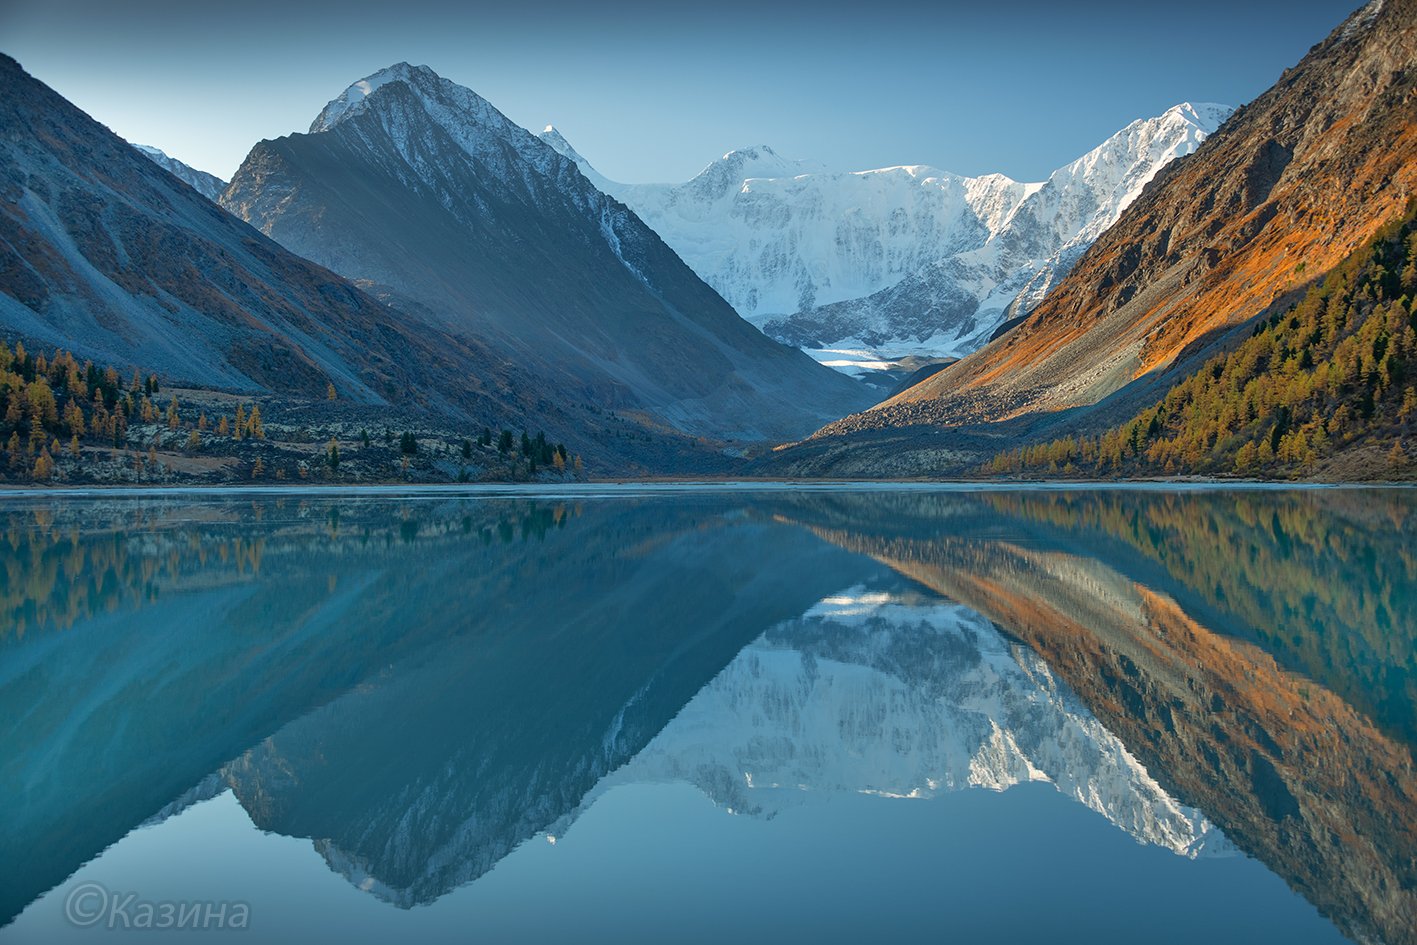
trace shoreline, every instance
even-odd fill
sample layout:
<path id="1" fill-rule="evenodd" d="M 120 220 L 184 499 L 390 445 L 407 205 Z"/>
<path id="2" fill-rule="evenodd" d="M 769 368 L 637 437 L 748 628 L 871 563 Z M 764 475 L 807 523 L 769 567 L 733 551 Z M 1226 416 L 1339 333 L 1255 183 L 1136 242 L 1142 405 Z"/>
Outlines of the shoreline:
<path id="1" fill-rule="evenodd" d="M 598 498 L 715 493 L 800 491 L 819 492 L 910 492 L 1221 491 L 1252 491 L 1417 488 L 1412 481 L 1331 482 L 1179 478 L 1124 480 L 839 480 L 817 479 L 636 479 L 567 483 L 422 483 L 249 485 L 245 484 L 172 486 L 103 485 L 76 487 L 38 487 L 0 488 L 0 499 L 125 497 L 152 498 L 167 496 L 211 497 L 236 496 L 456 497 L 513 497 L 522 496 Z"/>

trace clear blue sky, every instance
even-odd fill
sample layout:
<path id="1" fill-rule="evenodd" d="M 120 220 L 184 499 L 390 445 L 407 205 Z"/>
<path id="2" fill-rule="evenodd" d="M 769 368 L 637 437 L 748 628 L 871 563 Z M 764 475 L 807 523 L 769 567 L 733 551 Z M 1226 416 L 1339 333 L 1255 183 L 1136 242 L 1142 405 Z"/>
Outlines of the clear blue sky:
<path id="1" fill-rule="evenodd" d="M 536 131 L 551 121 L 608 177 L 625 181 L 683 181 L 725 150 L 760 143 L 843 170 L 921 162 L 968 175 L 994 171 L 1031 181 L 1084 152 L 1129 121 L 1186 100 L 1239 104 L 1257 96 L 1359 4 L 1358 0 L 1195 0 L 1165 4 L 1142 0 L 1021 0 L 794 4 L 716 0 L 700 2 L 425 2 L 421 0 L 252 0 L 216 3 L 194 0 L 0 0 L 0 50 L 129 140 L 155 145 L 202 169 L 229 177 L 255 141 L 306 129 L 324 103 L 353 81 L 397 60 L 424 64 L 482 94 L 514 120 Z"/>

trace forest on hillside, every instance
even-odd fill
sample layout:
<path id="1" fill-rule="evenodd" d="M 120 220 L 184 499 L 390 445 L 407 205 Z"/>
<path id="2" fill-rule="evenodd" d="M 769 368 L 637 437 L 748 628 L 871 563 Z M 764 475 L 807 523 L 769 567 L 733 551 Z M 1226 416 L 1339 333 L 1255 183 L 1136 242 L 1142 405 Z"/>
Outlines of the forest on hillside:
<path id="1" fill-rule="evenodd" d="M 455 429 L 433 417 L 401 419 L 418 425 L 400 430 L 371 410 L 341 403 L 332 382 L 323 401 L 286 402 L 264 397 L 265 408 L 280 407 L 288 416 L 263 416 L 262 401 L 221 391 L 169 388 L 154 374 L 135 369 L 127 381 L 115 367 L 82 362 L 63 349 L 46 355 L 0 340 L 0 483 L 154 483 L 309 480 L 351 482 L 577 479 L 585 473 L 583 459 L 544 434 L 483 426 L 480 433 Z"/>
<path id="2" fill-rule="evenodd" d="M 1249 338 L 1175 385 L 1160 402 L 1098 436 L 1069 436 L 1000 453 L 984 466 L 990 474 L 1138 476 L 1184 474 L 1216 474 L 1263 478 L 1304 478 L 1347 463 L 1358 449 L 1370 455 L 1381 449 L 1381 462 L 1368 464 L 1368 474 L 1383 478 L 1409 478 L 1414 471 L 1410 445 L 1417 419 L 1417 208 L 1416 203 L 1307 292 L 1300 301 L 1257 320 Z"/>

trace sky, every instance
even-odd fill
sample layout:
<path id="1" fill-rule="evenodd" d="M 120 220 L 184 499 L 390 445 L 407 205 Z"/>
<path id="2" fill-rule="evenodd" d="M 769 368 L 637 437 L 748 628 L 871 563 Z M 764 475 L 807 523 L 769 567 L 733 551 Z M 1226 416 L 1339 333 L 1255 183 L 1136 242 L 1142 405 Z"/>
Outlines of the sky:
<path id="1" fill-rule="evenodd" d="M 758 144 L 841 171 L 921 163 L 962 174 L 1003 173 L 1020 180 L 1039 180 L 1129 123 L 1183 101 L 1241 104 L 1260 94 L 1361 3 L 1357 0 L 1051 0 L 813 3 L 547 0 L 512 2 L 392 0 L 0 0 L 0 50 L 123 137 L 155 146 L 192 165 L 229 179 L 255 141 L 306 130 L 320 109 L 352 82 L 398 60 L 425 65 L 481 94 L 516 122 L 536 132 L 552 122 L 603 175 L 625 182 L 683 181 L 729 149 Z"/>

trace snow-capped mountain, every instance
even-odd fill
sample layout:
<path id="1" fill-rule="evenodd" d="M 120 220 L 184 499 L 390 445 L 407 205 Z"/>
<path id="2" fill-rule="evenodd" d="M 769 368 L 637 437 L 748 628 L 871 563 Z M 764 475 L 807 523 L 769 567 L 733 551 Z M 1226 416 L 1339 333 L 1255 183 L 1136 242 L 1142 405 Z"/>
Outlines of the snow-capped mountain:
<path id="1" fill-rule="evenodd" d="M 727 153 L 685 184 L 621 184 L 605 179 L 551 126 L 541 139 L 575 162 L 596 186 L 627 203 L 744 316 L 770 335 L 849 371 L 905 355 L 960 356 L 980 347 L 1003 321 L 1032 307 L 1168 161 L 1191 152 L 1231 114 L 1227 106 L 1181 104 L 1156 117 L 1133 122 L 1092 151 L 1037 183 L 1019 183 L 999 174 L 969 178 L 924 166 L 904 166 L 837 174 L 806 162 L 785 159 L 764 145 Z"/>
<path id="2" fill-rule="evenodd" d="M 261 142 L 250 152 L 222 199 L 222 205 L 287 248 L 374 289 L 433 325 L 491 345 L 501 357 L 536 376 L 537 397 L 649 416 L 649 425 L 722 440 L 790 439 L 869 402 L 859 389 L 751 328 L 635 214 L 594 187 L 570 160 L 501 114 L 489 101 L 423 67 L 400 63 L 351 84 L 321 111 L 307 133 Z"/>
<path id="3" fill-rule="evenodd" d="M 194 168 L 154 147 L 140 144 L 132 145 L 142 154 L 191 186 L 204 196 L 213 201 L 217 200 L 228 184 L 214 175 Z"/>
<path id="4" fill-rule="evenodd" d="M 1043 782 L 1102 815 L 1138 840 L 1190 857 L 1231 853 L 1233 846 L 1203 814 L 1168 795 L 1121 742 L 1098 721 L 1034 651 L 1008 641 L 980 613 L 950 601 L 912 598 L 856 587 L 824 599 L 798 619 L 778 625 L 748 646 L 629 763 L 599 782 L 580 809 L 617 784 L 651 781 L 689 781 L 732 812 L 765 817 L 810 798 L 845 792 L 897 798 L 926 798 L 973 787 L 1001 791 L 1024 782 Z M 564 833 L 574 814 L 550 830 Z"/>

